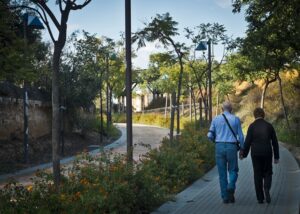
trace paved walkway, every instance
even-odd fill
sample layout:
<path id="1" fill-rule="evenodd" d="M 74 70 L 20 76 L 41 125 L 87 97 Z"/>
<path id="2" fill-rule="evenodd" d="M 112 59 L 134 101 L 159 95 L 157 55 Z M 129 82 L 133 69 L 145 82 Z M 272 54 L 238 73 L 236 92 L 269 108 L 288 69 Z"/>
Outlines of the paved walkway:
<path id="1" fill-rule="evenodd" d="M 214 168 L 204 176 L 193 184 L 188 188 L 176 196 L 176 200 L 168 202 L 162 205 L 158 210 L 153 213 L 158 214 L 166 213 L 179 214 L 234 214 L 300 214 L 300 170 L 296 161 L 289 151 L 280 145 L 280 163 L 273 166 L 273 180 L 271 192 L 272 200 L 270 204 L 258 204 L 256 200 L 254 185 L 252 165 L 250 157 L 239 162 L 239 176 L 237 184 L 236 197 L 236 202 L 233 204 L 223 204 L 221 200 L 217 169 Z"/>

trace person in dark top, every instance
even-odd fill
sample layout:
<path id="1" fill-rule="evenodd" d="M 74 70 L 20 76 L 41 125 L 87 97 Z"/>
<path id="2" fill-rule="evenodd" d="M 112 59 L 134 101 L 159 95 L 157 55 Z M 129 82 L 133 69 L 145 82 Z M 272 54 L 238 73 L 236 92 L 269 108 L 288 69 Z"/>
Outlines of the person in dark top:
<path id="1" fill-rule="evenodd" d="M 258 199 L 258 203 L 263 203 L 265 198 L 267 203 L 271 203 L 270 191 L 272 180 L 272 165 L 273 153 L 274 155 L 274 162 L 276 165 L 279 161 L 279 149 L 278 142 L 274 128 L 271 124 L 264 120 L 265 114 L 263 108 L 256 108 L 254 111 L 255 120 L 248 128 L 247 134 L 244 145 L 244 148 L 241 154 L 241 158 L 245 158 L 248 154 L 251 147 L 251 155 L 253 167 L 254 175 L 254 179 L 257 201 Z"/>

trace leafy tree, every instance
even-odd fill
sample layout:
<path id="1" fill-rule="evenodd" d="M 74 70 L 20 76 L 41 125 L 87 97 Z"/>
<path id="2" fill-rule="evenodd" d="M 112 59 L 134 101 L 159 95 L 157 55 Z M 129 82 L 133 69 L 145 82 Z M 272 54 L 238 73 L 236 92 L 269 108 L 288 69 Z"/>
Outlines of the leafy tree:
<path id="1" fill-rule="evenodd" d="M 240 12 L 242 7 L 247 6 L 245 17 L 248 24 L 248 28 L 246 37 L 243 41 L 242 48 L 242 54 L 247 56 L 250 60 L 254 62 L 258 71 L 265 70 L 273 77 L 268 79 L 274 79 L 278 80 L 279 84 L 282 107 L 288 126 L 289 126 L 287 111 L 285 106 L 282 88 L 282 83 L 280 73 L 286 69 L 291 67 L 295 62 L 299 62 L 300 44 L 298 39 L 300 34 L 299 16 L 298 16 L 300 8 L 299 2 L 296 0 L 291 0 L 285 1 L 281 0 L 269 1 L 260 1 L 248 0 L 244 1 L 238 0 L 233 1 L 233 12 Z"/>
<path id="2" fill-rule="evenodd" d="M 236 41 L 227 36 L 225 26 L 217 23 L 210 24 L 212 23 L 207 23 L 205 24 L 203 23 L 191 29 L 185 27 L 186 33 L 186 37 L 192 41 L 193 47 L 197 47 L 200 42 L 207 41 L 208 47 L 208 52 L 210 52 L 210 45 L 216 45 L 220 43 L 224 46 L 223 56 L 219 63 L 214 63 L 211 58 L 207 58 L 208 64 L 207 73 L 205 76 L 205 70 L 200 71 L 200 73 L 196 70 L 192 63 L 189 64 L 193 71 L 197 81 L 199 89 L 202 91 L 201 86 L 201 82 L 203 82 L 202 78 L 207 78 L 207 81 L 204 83 L 208 83 L 205 88 L 208 93 L 208 97 L 201 96 L 204 101 L 205 109 L 208 110 L 208 118 L 210 122 L 212 119 L 212 87 L 211 74 L 212 70 L 215 70 L 222 64 L 223 60 L 228 53 L 236 47 Z"/>
<path id="3" fill-rule="evenodd" d="M 12 10 L 10 7 L 10 1 L 6 0 L 0 2 L 0 16 L 1 20 L 0 27 L 0 80 L 7 80 L 13 83 L 19 84 L 25 81 L 28 82 L 35 82 L 35 86 L 41 86 L 37 83 L 40 81 L 40 71 L 44 71 L 48 70 L 46 65 L 49 59 L 49 45 L 41 41 L 41 35 L 40 30 L 35 30 L 28 27 L 25 33 L 23 16 L 19 10 Z"/>
<path id="4" fill-rule="evenodd" d="M 99 94 L 100 75 L 104 72 L 104 68 L 101 69 L 99 62 L 99 47 L 102 41 L 95 36 L 83 31 L 82 38 L 78 39 L 78 34 L 73 34 L 68 43 L 69 48 L 65 52 L 62 56 L 61 71 L 61 84 L 64 91 L 62 92 L 67 98 L 67 108 L 76 108 L 81 107 L 87 109 L 92 105 L 95 98 Z"/>
<path id="5" fill-rule="evenodd" d="M 264 108 L 265 97 L 269 84 L 276 81 L 276 79 L 273 72 L 269 70 L 257 70 L 262 68 L 260 68 L 256 66 L 255 62 L 251 61 L 247 56 L 241 54 L 241 53 L 238 53 L 234 54 L 230 55 L 232 56 L 227 57 L 227 63 L 221 68 L 227 73 L 231 73 L 233 77 L 233 80 L 242 81 L 254 82 L 255 80 L 260 79 L 264 80 L 264 85 L 261 96 L 261 108 Z"/>
<path id="6" fill-rule="evenodd" d="M 208 107 L 207 100 L 208 102 L 207 91 L 207 72 L 208 70 L 206 62 L 203 60 L 190 60 L 188 66 L 187 70 L 189 71 L 190 81 L 190 85 L 193 95 L 193 99 L 197 98 L 195 92 L 198 91 L 200 96 L 199 98 L 200 122 L 204 121 L 203 120 L 202 113 L 202 103 L 204 104 L 205 118 L 206 121 L 208 118 Z M 197 101 L 195 100 L 194 99 L 194 103 Z"/>
<path id="7" fill-rule="evenodd" d="M 187 52 L 187 48 L 184 43 L 175 42 L 174 37 L 179 34 L 176 26 L 179 24 L 173 20 L 169 13 L 161 14 L 157 14 L 155 18 L 154 17 L 150 23 L 145 23 L 146 27 L 140 31 L 136 32 L 133 38 L 133 41 L 137 41 L 138 47 L 145 46 L 145 40 L 152 42 L 157 41 L 163 44 L 165 48 L 172 47 L 178 61 L 180 68 L 177 90 L 176 102 L 177 110 L 177 136 L 180 131 L 180 111 L 179 106 L 180 102 L 182 79 L 184 66 L 184 56 Z M 173 140 L 174 118 L 175 113 L 175 109 L 172 107 L 171 114 L 171 120 L 170 135 L 171 141 Z M 175 97 L 175 95 L 172 96 Z"/>
<path id="8" fill-rule="evenodd" d="M 157 94 L 166 92 L 162 86 L 161 88 L 161 81 L 165 80 L 167 78 L 166 77 L 162 71 L 163 68 L 174 65 L 176 62 L 176 60 L 172 54 L 165 52 L 167 53 L 159 53 L 151 54 L 149 58 L 149 68 L 144 70 L 141 73 L 141 78 L 143 81 L 144 86 L 152 92 L 154 99 Z"/>
<path id="9" fill-rule="evenodd" d="M 52 62 L 52 154 L 53 166 L 54 182 L 57 189 L 59 189 L 60 179 L 60 167 L 59 146 L 60 124 L 60 116 L 59 100 L 60 96 L 59 89 L 59 80 L 60 60 L 62 52 L 66 42 L 67 32 L 67 24 L 69 16 L 71 11 L 84 9 L 83 8 L 91 2 L 91 0 L 83 0 L 81 4 L 76 0 L 57 0 L 56 3 L 58 5 L 60 18 L 58 19 L 48 5 L 48 1 L 44 0 L 34 0 L 21 3 L 19 1 L 15 3 L 14 7 L 21 8 L 33 11 L 39 15 L 48 30 L 51 39 L 54 45 L 53 55 Z M 53 30 L 50 26 L 49 21 L 50 19 L 54 25 L 54 27 L 58 32 L 57 38 L 54 37 Z M 31 6 L 37 6 L 35 8 Z"/>

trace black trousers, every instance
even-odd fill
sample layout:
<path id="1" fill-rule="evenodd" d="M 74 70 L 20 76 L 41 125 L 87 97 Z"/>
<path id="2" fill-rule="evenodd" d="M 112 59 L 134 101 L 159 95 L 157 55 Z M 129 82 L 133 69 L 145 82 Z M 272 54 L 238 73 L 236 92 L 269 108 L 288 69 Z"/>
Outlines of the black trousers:
<path id="1" fill-rule="evenodd" d="M 254 174 L 254 180 L 257 199 L 258 200 L 264 200 L 264 190 L 270 191 L 272 180 L 272 156 L 258 156 L 252 155 L 252 159 Z"/>

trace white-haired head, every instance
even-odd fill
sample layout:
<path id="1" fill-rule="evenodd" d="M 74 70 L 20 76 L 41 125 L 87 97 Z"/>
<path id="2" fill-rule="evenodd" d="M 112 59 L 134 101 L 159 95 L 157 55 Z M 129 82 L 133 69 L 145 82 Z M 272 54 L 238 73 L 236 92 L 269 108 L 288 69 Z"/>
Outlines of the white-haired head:
<path id="1" fill-rule="evenodd" d="M 222 104 L 222 110 L 225 111 L 231 112 L 232 110 L 232 106 L 230 102 L 226 101 Z"/>

